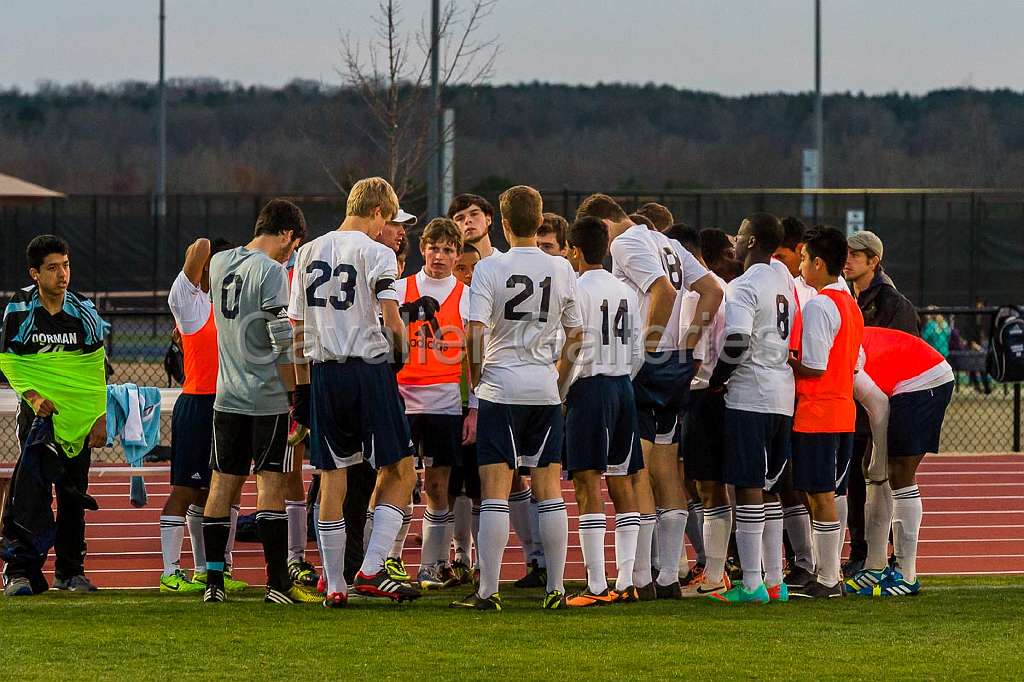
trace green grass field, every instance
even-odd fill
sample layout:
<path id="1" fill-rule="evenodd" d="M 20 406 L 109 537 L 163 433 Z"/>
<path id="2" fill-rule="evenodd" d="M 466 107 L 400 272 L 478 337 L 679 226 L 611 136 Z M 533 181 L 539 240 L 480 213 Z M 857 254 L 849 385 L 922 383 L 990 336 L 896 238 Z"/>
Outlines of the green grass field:
<path id="1" fill-rule="evenodd" d="M 217 607 L 205 607 L 196 600 L 139 591 L 107 591 L 92 595 L 50 594 L 32 598 L 0 599 L 0 660 L 12 679 L 250 680 L 393 679 L 566 679 L 869 679 L 1022 679 L 1024 671 L 1019 651 L 1024 643 L 1024 580 L 985 577 L 977 579 L 926 579 L 924 592 L 916 598 L 887 600 L 850 597 L 837 602 L 775 604 L 756 607 L 731 607 L 702 602 L 656 602 L 580 611 L 541 612 L 538 593 L 509 590 L 502 613 L 471 613 L 448 610 L 449 592 L 403 606 L 361 603 L 337 612 L 313 606 L 279 607 L 264 605 L 255 590 Z"/>

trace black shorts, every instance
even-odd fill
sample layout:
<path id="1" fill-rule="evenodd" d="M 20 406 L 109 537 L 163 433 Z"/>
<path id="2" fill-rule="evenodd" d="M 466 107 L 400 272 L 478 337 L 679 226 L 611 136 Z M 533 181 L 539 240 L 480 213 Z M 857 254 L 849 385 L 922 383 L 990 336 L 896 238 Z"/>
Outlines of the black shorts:
<path id="1" fill-rule="evenodd" d="M 681 446 L 681 458 L 683 459 L 686 478 L 695 481 L 713 481 L 720 482 L 724 481 L 725 439 L 725 412 L 724 393 L 713 394 L 707 389 L 690 392 L 689 407 L 682 423 Z"/>
<path id="2" fill-rule="evenodd" d="M 639 437 L 643 440 L 658 444 L 670 444 L 678 442 L 679 434 L 678 423 L 687 406 L 690 382 L 694 374 L 693 369 L 692 351 L 664 351 L 647 354 L 647 358 L 633 381 L 637 411 Z"/>
<path id="3" fill-rule="evenodd" d="M 407 417 L 415 450 L 419 453 L 425 467 L 451 467 L 461 463 L 463 416 L 456 415 L 415 413 L 406 415 Z"/>
<path id="4" fill-rule="evenodd" d="M 396 463 L 413 453 L 411 435 L 393 371 L 388 364 L 367 362 L 359 358 L 351 358 L 344 362 L 313 363 L 311 373 L 311 415 L 310 462 L 315 468 L 328 471 L 351 466 L 365 460 L 376 469 Z"/>
<path id="5" fill-rule="evenodd" d="M 628 376 L 607 376 L 600 375 L 578 379 L 567 393 L 565 423 L 566 465 L 567 471 L 590 470 L 601 471 L 610 476 L 622 476 L 631 474 L 643 468 L 643 458 L 637 431 L 636 409 L 632 385 Z"/>
<path id="6" fill-rule="evenodd" d="M 540 468 L 559 463 L 563 437 L 563 421 L 561 405 L 517 405 L 503 404 L 480 400 L 478 414 L 477 445 L 477 458 L 479 466 L 504 463 L 514 470 L 520 467 Z"/>
<path id="7" fill-rule="evenodd" d="M 894 395 L 889 399 L 888 457 L 915 456 L 938 452 L 941 432 L 944 416 L 953 392 L 954 382 L 949 382 L 936 388 Z"/>
<path id="8" fill-rule="evenodd" d="M 461 445 L 460 463 L 452 467 L 449 477 L 449 494 L 453 497 L 464 495 L 472 499 L 480 499 L 481 493 L 481 488 L 477 458 L 477 443 L 469 445 Z M 464 408 L 464 415 L 468 413 L 468 409 Z"/>
<path id="9" fill-rule="evenodd" d="M 210 463 L 213 440 L 214 401 L 215 395 L 193 395 L 181 393 L 175 401 L 171 419 L 171 485 L 201 489 L 209 488 L 211 473 Z"/>
<path id="10" fill-rule="evenodd" d="M 293 466 L 292 450 L 287 445 L 289 417 L 288 413 L 260 416 L 247 415 L 214 410 L 213 423 L 213 452 L 210 459 L 210 466 L 213 471 L 236 476 L 248 476 L 250 472 L 265 472 L 289 473 Z"/>
<path id="11" fill-rule="evenodd" d="M 810 433 L 794 432 L 792 436 L 793 486 L 795 490 L 810 493 L 835 492 L 838 496 L 846 493 L 853 442 L 853 433 Z"/>
<path id="12" fill-rule="evenodd" d="M 740 488 L 761 488 L 769 492 L 775 492 L 777 484 L 790 458 L 790 444 L 792 417 L 780 414 L 762 413 L 727 408 L 725 410 L 725 453 L 724 482 Z"/>

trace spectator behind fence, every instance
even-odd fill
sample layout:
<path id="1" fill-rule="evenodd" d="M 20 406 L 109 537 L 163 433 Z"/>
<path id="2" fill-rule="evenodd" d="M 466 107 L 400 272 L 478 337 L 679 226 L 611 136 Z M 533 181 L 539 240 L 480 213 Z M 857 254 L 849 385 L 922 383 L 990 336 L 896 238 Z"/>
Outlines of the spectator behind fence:
<path id="1" fill-rule="evenodd" d="M 924 324 L 922 328 L 921 337 L 943 356 L 943 358 L 948 358 L 950 352 L 951 330 L 950 326 L 942 314 L 929 314 L 926 315 Z"/>

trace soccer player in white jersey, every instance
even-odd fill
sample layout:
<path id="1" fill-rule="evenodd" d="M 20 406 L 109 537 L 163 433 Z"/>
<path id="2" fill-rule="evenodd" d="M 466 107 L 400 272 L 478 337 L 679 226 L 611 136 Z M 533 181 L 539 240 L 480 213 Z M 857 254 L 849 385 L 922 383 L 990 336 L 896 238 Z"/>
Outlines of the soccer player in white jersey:
<path id="1" fill-rule="evenodd" d="M 357 181 L 348 195 L 345 219 L 338 229 L 308 243 L 298 253 L 288 314 L 295 326 L 296 398 L 295 419 L 310 426 L 310 457 L 313 467 L 322 470 L 318 530 L 327 585 L 324 607 L 341 607 L 347 603 L 348 591 L 343 574 L 346 532 L 342 511 L 346 489 L 346 469 L 364 459 L 377 469 L 380 475 L 371 537 L 361 566 L 352 583 L 357 594 L 401 601 L 419 597 L 419 590 L 407 582 L 392 580 L 383 565 L 398 535 L 415 482 L 410 436 L 392 366 L 407 348 L 396 290 L 397 266 L 395 252 L 373 240 L 398 210 L 398 200 L 390 184 L 380 177 Z"/>
<path id="2" fill-rule="evenodd" d="M 598 218 L 581 218 L 569 229 L 567 256 L 580 276 L 577 282 L 577 307 L 584 324 L 583 344 L 575 365 L 566 399 L 565 429 L 567 468 L 573 480 L 579 512 L 579 536 L 587 572 L 587 589 L 566 599 L 567 606 L 582 607 L 638 600 L 632 578 L 640 516 L 631 475 L 642 466 L 631 377 L 644 362 L 638 319 L 639 303 L 634 291 L 601 267 L 608 253 L 608 230 Z M 605 538 L 607 522 L 601 490 L 601 475 L 605 475 L 615 512 L 615 552 L 617 577 L 614 591 L 609 589 L 605 572 Z"/>
<path id="3" fill-rule="evenodd" d="M 762 543 L 765 527 L 765 500 L 777 501 L 776 485 L 790 459 L 790 442 L 794 404 L 794 376 L 788 364 L 792 316 L 795 305 L 791 275 L 783 263 L 771 258 L 782 239 L 782 227 L 777 217 L 764 213 L 758 213 L 743 221 L 737 236 L 736 252 L 744 267 L 744 274 L 729 283 L 725 311 L 725 343 L 709 382 L 709 391 L 725 391 L 725 453 L 724 482 L 735 487 L 736 505 L 736 539 L 743 571 L 743 582 L 724 592 L 713 592 L 710 598 L 725 602 L 767 603 L 771 597 L 762 577 Z M 725 557 L 726 548 L 721 538 L 705 538 L 708 556 Z M 767 572 L 781 571 L 781 546 L 777 566 L 765 566 Z"/>
<path id="4" fill-rule="evenodd" d="M 634 290 L 640 302 L 639 320 L 643 326 L 647 358 L 633 382 L 638 414 L 639 432 L 643 447 L 645 470 L 635 475 L 641 514 L 641 528 L 635 572 L 635 583 L 641 599 L 674 598 L 681 596 L 678 574 L 688 513 L 678 465 L 678 420 L 684 410 L 694 369 L 693 350 L 700 338 L 703 324 L 712 319 L 722 300 L 722 289 L 708 271 L 677 242 L 656 231 L 633 223 L 614 199 L 600 193 L 586 198 L 577 210 L 577 218 L 592 216 L 601 219 L 609 229 L 614 275 Z M 690 331 L 680 337 L 678 320 L 682 299 L 687 291 L 695 291 L 699 297 Z M 650 556 L 654 523 L 656 519 L 660 566 L 657 582 L 652 580 Z"/>
<path id="5" fill-rule="evenodd" d="M 567 547 L 568 520 L 560 483 L 560 459 L 562 436 L 562 415 L 559 388 L 568 378 L 573 356 L 556 346 L 560 330 L 564 330 L 567 348 L 575 350 L 582 334 L 581 321 L 576 306 L 576 276 L 567 260 L 546 255 L 534 245 L 536 232 L 542 221 L 542 201 L 539 193 L 531 187 L 517 186 L 503 192 L 500 203 L 503 226 L 511 251 L 482 260 L 474 271 L 467 342 L 471 355 L 471 378 L 479 403 L 477 438 L 482 494 L 479 537 L 480 581 L 477 591 L 451 606 L 495 611 L 502 609 L 498 588 L 502 556 L 509 537 L 509 497 L 514 470 L 523 465 L 531 470 L 534 493 L 539 500 L 539 527 L 547 562 L 547 593 L 541 605 L 548 610 L 564 606 L 563 574 Z M 486 329 L 482 362 L 476 346 Z"/>

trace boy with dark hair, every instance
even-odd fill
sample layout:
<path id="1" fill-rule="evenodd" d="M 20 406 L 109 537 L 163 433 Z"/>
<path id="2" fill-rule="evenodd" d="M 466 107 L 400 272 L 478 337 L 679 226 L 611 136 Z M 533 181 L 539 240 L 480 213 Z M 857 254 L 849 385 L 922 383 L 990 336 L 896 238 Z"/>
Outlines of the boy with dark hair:
<path id="1" fill-rule="evenodd" d="M 481 259 L 491 256 L 494 249 L 491 243 L 489 234 L 494 215 L 494 207 L 484 198 L 475 194 L 460 194 L 454 197 L 448 208 L 447 217 L 455 222 L 462 229 L 465 243 L 473 246 L 479 253 Z"/>
<path id="2" fill-rule="evenodd" d="M 566 257 L 567 243 L 566 235 L 569 226 L 565 218 L 555 213 L 545 212 L 543 216 L 543 222 L 537 233 L 537 246 L 548 255 Z"/>

